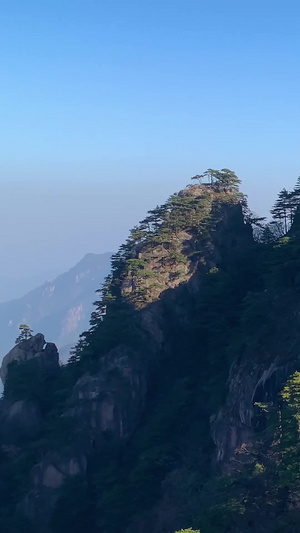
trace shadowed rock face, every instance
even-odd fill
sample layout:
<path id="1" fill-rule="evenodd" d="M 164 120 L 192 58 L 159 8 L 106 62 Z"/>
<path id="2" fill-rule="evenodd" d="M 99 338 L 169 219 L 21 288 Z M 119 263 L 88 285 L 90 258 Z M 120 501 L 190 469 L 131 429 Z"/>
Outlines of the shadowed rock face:
<path id="1" fill-rule="evenodd" d="M 22 439 L 33 438 L 38 434 L 43 420 L 42 411 L 38 401 L 32 397 L 20 398 L 10 394 L 4 400 L 0 410 L 1 435 L 3 440 L 9 444 L 18 444 L 22 443 Z M 22 341 L 17 345 L 4 357 L 0 371 L 0 374 L 4 387 L 10 363 L 22 363 L 32 361 L 37 361 L 35 371 L 44 375 L 55 373 L 59 371 L 59 356 L 55 344 L 46 342 L 43 334 L 37 334 L 30 339 Z"/>
<path id="2" fill-rule="evenodd" d="M 9 351 L 7 355 L 3 359 L 0 371 L 0 376 L 4 386 L 9 364 L 15 361 L 24 362 L 33 359 L 37 359 L 43 369 L 54 369 L 59 367 L 59 356 L 55 344 L 51 343 L 46 343 L 45 340 L 44 335 L 38 333 L 30 339 L 22 341 Z"/>
<path id="3" fill-rule="evenodd" d="M 51 511 L 57 499 L 57 491 L 68 477 L 85 474 L 87 465 L 85 457 L 68 450 L 60 451 L 60 453 L 50 452 L 46 455 L 43 461 L 35 465 L 30 474 L 30 490 L 16 508 L 28 517 L 34 521 L 40 533 L 48 533 L 49 531 L 47 524 L 51 515 Z"/>
<path id="4" fill-rule="evenodd" d="M 35 437 L 39 430 L 42 421 L 42 417 L 39 406 L 35 402 L 28 400 L 19 400 L 12 403 L 5 403 L 5 409 L 0 410 L 0 421 L 2 429 L 2 438 L 9 443 L 16 443 L 16 437 L 19 437 L 19 441 L 25 438 L 30 438 Z"/>
<path id="5" fill-rule="evenodd" d="M 211 418 L 211 427 L 212 437 L 216 445 L 216 459 L 226 471 L 228 468 L 229 462 L 241 445 L 251 443 L 255 437 L 255 432 L 257 424 L 255 402 L 261 402 L 276 401 L 276 398 L 282 387 L 292 373 L 299 369 L 300 361 L 298 357 L 292 360 L 281 358 L 275 356 L 273 361 L 254 365 L 251 371 L 245 365 L 241 364 L 238 368 L 233 365 L 229 379 L 229 390 L 225 405 L 219 411 L 216 415 Z"/>
<path id="6" fill-rule="evenodd" d="M 216 445 L 216 460 L 225 471 L 230 468 L 230 464 L 241 446 L 253 442 L 255 438 L 255 433 L 265 421 L 259 415 L 255 402 L 276 402 L 280 391 L 285 383 L 294 372 L 300 369 L 299 338 L 299 326 L 300 306 L 297 298 L 288 300 L 291 304 L 282 313 L 281 306 L 289 297 L 287 291 L 283 294 L 277 293 L 269 302 L 270 316 L 274 316 L 274 328 L 271 335 L 254 348 L 249 338 L 239 359 L 232 364 L 228 380 L 228 392 L 225 404 L 211 419 L 211 425 L 212 437 Z"/>
<path id="7" fill-rule="evenodd" d="M 87 373 L 80 378 L 74 386 L 70 403 L 70 408 L 65 411 L 64 415 L 72 418 L 76 421 L 76 425 L 90 442 L 97 442 L 103 433 L 108 431 L 120 440 L 128 438 L 136 426 L 143 408 L 146 389 L 146 380 L 137 363 L 138 355 L 125 346 L 121 346 L 108 353 L 102 364 L 101 370 L 93 376 Z"/>

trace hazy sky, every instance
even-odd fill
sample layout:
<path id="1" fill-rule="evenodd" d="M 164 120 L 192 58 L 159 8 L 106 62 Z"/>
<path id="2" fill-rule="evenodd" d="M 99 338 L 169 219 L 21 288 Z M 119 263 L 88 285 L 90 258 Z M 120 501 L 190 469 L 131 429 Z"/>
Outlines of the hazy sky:
<path id="1" fill-rule="evenodd" d="M 0 290 L 15 278 L 28 278 L 60 271 L 70 267 L 86 253 L 115 250 L 125 238 L 129 229 L 144 216 L 145 212 L 188 183 L 191 176 L 208 168 L 231 168 L 239 175 L 254 211 L 266 214 L 281 187 L 292 188 L 299 174 L 300 72 L 300 5 L 299 1 L 255 0 L 0 0 L 0 132 L 1 162 L 0 226 L 2 250 Z"/>

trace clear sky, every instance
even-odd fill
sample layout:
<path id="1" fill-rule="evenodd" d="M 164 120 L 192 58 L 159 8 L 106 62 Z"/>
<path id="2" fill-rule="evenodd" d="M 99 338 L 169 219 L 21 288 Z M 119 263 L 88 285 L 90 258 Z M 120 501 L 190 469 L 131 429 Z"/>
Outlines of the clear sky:
<path id="1" fill-rule="evenodd" d="M 115 250 L 125 238 L 129 229 L 143 217 L 145 212 L 188 183 L 190 176 L 210 168 L 232 168 L 243 181 L 242 190 L 248 194 L 252 210 L 265 215 L 282 187 L 292 188 L 299 174 L 300 72 L 300 3 L 295 0 L 121 0 L 0 0 L 0 147 L 0 232 L 2 248 L 0 291 L 14 278 L 25 278 L 57 272 L 70 267 L 86 253 Z"/>

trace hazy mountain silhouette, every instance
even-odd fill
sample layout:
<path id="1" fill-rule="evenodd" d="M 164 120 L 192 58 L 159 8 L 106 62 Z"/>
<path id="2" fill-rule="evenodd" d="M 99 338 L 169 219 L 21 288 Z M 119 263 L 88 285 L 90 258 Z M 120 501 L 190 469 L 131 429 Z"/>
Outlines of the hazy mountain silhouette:
<path id="1" fill-rule="evenodd" d="M 30 325 L 34 332 L 42 332 L 48 341 L 55 342 L 60 350 L 61 359 L 65 361 L 68 356 L 70 347 L 76 343 L 79 334 L 88 327 L 90 315 L 93 308 L 92 304 L 97 298 L 95 292 L 101 285 L 105 277 L 110 272 L 110 262 L 111 252 L 101 254 L 87 254 L 81 261 L 68 271 L 51 281 L 46 282 L 22 297 L 11 301 L 0 304 L 0 336 L 1 340 L 0 351 L 0 360 L 13 345 L 18 334 L 18 325 L 23 322 Z"/>

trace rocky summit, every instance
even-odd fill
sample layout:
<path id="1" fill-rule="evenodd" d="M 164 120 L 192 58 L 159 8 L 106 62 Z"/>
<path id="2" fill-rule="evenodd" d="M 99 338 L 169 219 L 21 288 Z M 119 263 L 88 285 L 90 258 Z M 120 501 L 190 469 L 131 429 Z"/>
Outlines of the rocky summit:
<path id="1" fill-rule="evenodd" d="M 0 370 L 0 376 L 4 386 L 5 384 L 5 380 L 7 375 L 8 367 L 11 363 L 23 363 L 35 359 L 43 370 L 52 369 L 52 368 L 57 369 L 59 364 L 58 357 L 58 352 L 54 343 L 47 343 L 43 334 L 36 334 L 36 335 L 19 343 L 9 351 L 9 352 L 3 359 Z"/>

